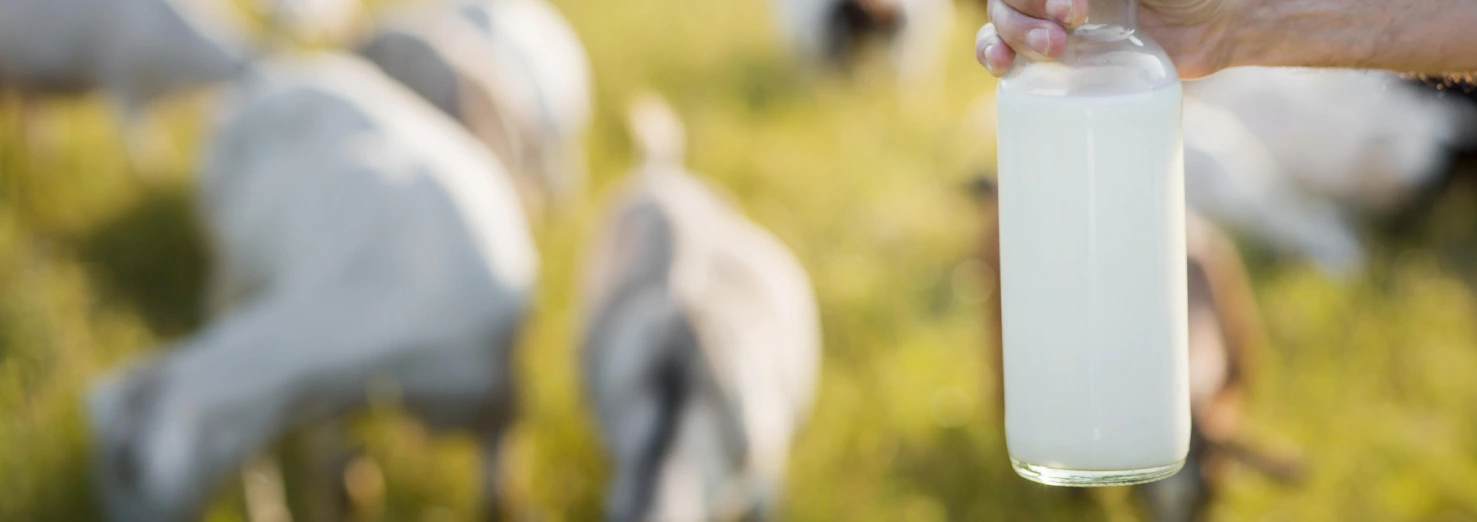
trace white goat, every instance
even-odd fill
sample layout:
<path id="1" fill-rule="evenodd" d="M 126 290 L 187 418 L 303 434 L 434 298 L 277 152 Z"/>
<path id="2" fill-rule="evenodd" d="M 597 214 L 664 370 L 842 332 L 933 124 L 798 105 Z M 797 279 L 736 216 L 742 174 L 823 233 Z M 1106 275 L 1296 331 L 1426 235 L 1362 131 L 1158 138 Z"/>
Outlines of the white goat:
<path id="1" fill-rule="evenodd" d="M 114 95 L 125 121 L 137 121 L 148 104 L 161 96 L 191 86 L 228 79 L 242 70 L 249 58 L 248 39 L 239 18 L 232 16 L 223 0 L 0 0 L 0 86 L 42 93 L 71 92 L 102 89 Z"/>
<path id="2" fill-rule="evenodd" d="M 1471 138 L 1472 112 L 1460 102 L 1425 95 L 1390 73 L 1349 70 L 1308 70 L 1273 68 L 1237 68 L 1187 84 L 1185 132 L 1186 145 L 1187 193 L 1193 205 L 1213 219 L 1223 221 L 1283 248 L 1312 258 L 1333 271 L 1344 271 L 1361 263 L 1362 251 L 1350 221 L 1353 217 L 1390 211 L 1439 175 L 1456 147 Z"/>
<path id="3" fill-rule="evenodd" d="M 781 242 L 742 216 L 712 189 L 679 167 L 681 125 L 664 105 L 651 101 L 634 112 L 636 134 L 645 141 L 648 163 L 641 166 L 620 198 L 587 266 L 583 376 L 607 447 L 616 462 L 616 474 L 607 496 L 606 518 L 613 520 L 729 520 L 744 516 L 772 518 L 792 438 L 810 411 L 819 370 L 820 344 L 817 311 L 807 274 Z"/>
<path id="4" fill-rule="evenodd" d="M 1186 197 L 1190 206 L 1210 219 L 1247 233 L 1255 239 L 1277 250 L 1310 259 L 1333 273 L 1346 273 L 1361 264 L 1363 255 L 1356 232 L 1336 205 L 1306 193 L 1283 170 L 1265 142 L 1231 113 L 1188 97 L 1184 105 L 1185 141 Z"/>
<path id="5" fill-rule="evenodd" d="M 510 353 L 526 312 L 538 260 L 512 184 L 496 158 L 449 119 L 368 64 L 351 57 L 325 55 L 267 64 L 236 88 L 203 166 L 200 202 L 218 259 L 217 296 L 232 304 L 228 312 L 176 348 L 95 388 L 89 403 L 97 444 L 95 476 L 111 521 L 168 522 L 194 519 L 216 485 L 248 456 L 290 428 L 335 416 L 363 405 L 370 383 L 395 382 L 407 406 L 433 426 L 472 428 L 488 450 L 487 488 L 496 489 L 495 447 L 512 414 Z"/>
<path id="6" fill-rule="evenodd" d="M 520 177 L 529 206 L 538 206 L 544 198 L 559 200 L 571 197 L 583 181 L 581 139 L 591 117 L 591 80 L 588 59 L 576 34 L 556 9 L 541 0 L 462 0 L 445 5 L 419 6 L 390 14 L 359 51 L 391 75 L 461 122 L 499 154 Z"/>

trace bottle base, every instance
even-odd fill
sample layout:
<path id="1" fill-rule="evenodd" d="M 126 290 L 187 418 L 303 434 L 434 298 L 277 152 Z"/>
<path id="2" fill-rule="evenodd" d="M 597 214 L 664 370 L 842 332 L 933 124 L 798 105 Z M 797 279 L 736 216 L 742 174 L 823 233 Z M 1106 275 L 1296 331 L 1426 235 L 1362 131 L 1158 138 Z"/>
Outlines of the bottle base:
<path id="1" fill-rule="evenodd" d="M 1180 470 L 1184 464 L 1183 460 L 1166 465 L 1147 468 L 1126 470 L 1075 470 L 1054 468 L 1022 462 L 1011 459 L 1012 465 L 1017 474 L 1029 480 L 1043 484 L 1056 486 L 1087 487 L 1125 486 L 1152 482 L 1172 476 Z"/>

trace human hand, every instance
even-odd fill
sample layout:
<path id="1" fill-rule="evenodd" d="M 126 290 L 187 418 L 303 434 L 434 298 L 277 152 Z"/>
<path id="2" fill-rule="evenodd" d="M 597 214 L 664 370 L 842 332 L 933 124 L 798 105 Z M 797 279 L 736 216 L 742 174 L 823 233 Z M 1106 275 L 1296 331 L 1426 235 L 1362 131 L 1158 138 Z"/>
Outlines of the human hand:
<path id="1" fill-rule="evenodd" d="M 1187 79 L 1203 77 L 1231 65 L 1234 61 L 1236 22 L 1251 0 L 1140 0 L 1139 28 L 1162 46 L 1176 66 L 1181 77 Z M 998 77 L 1010 70 L 1018 54 L 1034 61 L 1050 61 L 1059 58 L 1066 50 L 1069 30 L 1086 22 L 1089 0 L 988 0 L 988 13 L 991 21 L 979 30 L 976 42 L 976 54 L 978 61 Z"/>

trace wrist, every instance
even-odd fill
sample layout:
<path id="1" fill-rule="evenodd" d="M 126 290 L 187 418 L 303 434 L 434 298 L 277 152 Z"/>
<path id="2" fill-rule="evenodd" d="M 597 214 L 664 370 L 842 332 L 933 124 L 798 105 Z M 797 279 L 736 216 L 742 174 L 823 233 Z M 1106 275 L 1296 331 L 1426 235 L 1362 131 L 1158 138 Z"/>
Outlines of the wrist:
<path id="1" fill-rule="evenodd" d="M 1313 33 L 1325 28 L 1328 23 L 1323 9 L 1328 2 L 1324 0 L 1242 0 L 1229 25 L 1228 38 L 1231 46 L 1229 66 L 1313 66 L 1318 58 L 1312 55 L 1321 37 Z"/>
<path id="2" fill-rule="evenodd" d="M 1467 50 L 1477 47 L 1477 32 L 1467 30 L 1477 24 L 1477 0 L 1423 0 L 1419 2 L 1357 2 L 1333 0 L 1240 0 L 1230 22 L 1226 38 L 1230 46 L 1228 66 L 1349 67 L 1424 72 L 1444 72 L 1468 70 L 1477 65 L 1477 58 Z"/>
<path id="3" fill-rule="evenodd" d="M 1222 46 L 1226 46 L 1226 67 L 1266 65 L 1274 59 L 1270 55 L 1276 51 L 1275 47 L 1267 45 L 1268 39 L 1258 35 L 1265 35 L 1268 31 L 1267 25 L 1268 21 L 1263 14 L 1265 1 L 1261 0 L 1241 0 L 1234 3 L 1235 7 L 1228 15 L 1223 32 Z"/>

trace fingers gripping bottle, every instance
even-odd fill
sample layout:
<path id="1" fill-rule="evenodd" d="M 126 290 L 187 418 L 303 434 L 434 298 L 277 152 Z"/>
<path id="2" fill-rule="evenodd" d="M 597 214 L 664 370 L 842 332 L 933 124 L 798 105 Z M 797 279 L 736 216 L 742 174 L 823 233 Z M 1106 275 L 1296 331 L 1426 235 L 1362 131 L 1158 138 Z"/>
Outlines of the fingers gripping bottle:
<path id="1" fill-rule="evenodd" d="M 1190 415 L 1187 376 L 1187 303 L 1181 122 L 1182 93 L 1177 73 L 1162 48 L 1136 30 L 1137 0 L 1091 0 L 1088 23 L 1072 32 L 1065 56 L 1057 63 L 1022 63 L 1000 81 L 997 96 L 1004 374 L 1007 442 L 1014 469 L 1023 477 L 1046 484 L 1069 486 L 1111 486 L 1147 482 L 1170 476 L 1181 468 L 1189 446 Z"/>

